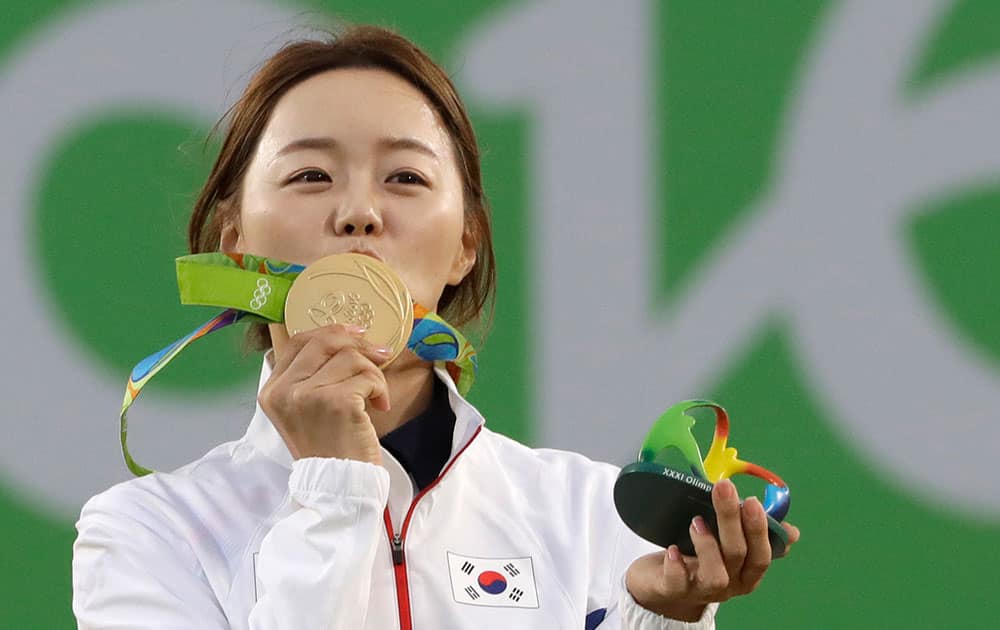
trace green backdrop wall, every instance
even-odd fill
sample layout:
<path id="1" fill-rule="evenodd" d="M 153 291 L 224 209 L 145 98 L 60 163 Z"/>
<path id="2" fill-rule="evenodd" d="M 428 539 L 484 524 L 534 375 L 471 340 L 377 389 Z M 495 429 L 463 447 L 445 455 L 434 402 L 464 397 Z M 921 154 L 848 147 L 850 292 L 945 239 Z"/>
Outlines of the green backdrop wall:
<path id="1" fill-rule="evenodd" d="M 7 287 L 0 482 L 0 628 L 72 628 L 69 567 L 75 515 L 87 497 L 128 476 L 117 452 L 117 409 L 128 370 L 137 360 L 206 319 L 177 305 L 171 258 L 184 252 L 184 226 L 191 201 L 213 155 L 207 131 L 269 49 L 335 16 L 393 26 L 423 45 L 453 73 L 474 114 L 494 216 L 501 277 L 495 326 L 482 354 L 483 373 L 473 396 L 493 427 L 529 443 L 579 450 L 595 458 L 626 463 L 657 413 L 679 398 L 713 396 L 733 415 L 733 441 L 745 456 L 779 471 L 794 490 L 790 520 L 803 527 L 804 541 L 772 570 L 758 592 L 721 608 L 719 627 L 992 628 L 1000 544 L 1000 486 L 993 461 L 1000 438 L 1000 246 L 1000 4 L 988 0 L 703 2 L 502 1 L 90 2 L 38 0 L 4 5 L 0 31 L 2 253 Z M 240 355 L 238 336 L 222 334 L 191 350 L 134 408 L 136 450 L 157 468 L 175 467 L 241 432 L 249 417 L 259 358 Z"/>

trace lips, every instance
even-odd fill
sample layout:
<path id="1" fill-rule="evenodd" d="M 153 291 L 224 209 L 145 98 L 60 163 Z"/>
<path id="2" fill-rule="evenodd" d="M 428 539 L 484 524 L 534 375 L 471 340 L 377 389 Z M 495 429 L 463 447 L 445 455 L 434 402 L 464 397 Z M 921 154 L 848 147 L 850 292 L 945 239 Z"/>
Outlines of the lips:
<path id="1" fill-rule="evenodd" d="M 293 261 L 306 267 L 325 257 L 329 256 L 352 253 L 370 257 L 384 264 L 388 264 L 379 252 L 367 245 L 358 243 L 348 248 L 337 251 L 329 251 L 321 255 L 317 258 L 305 261 Z"/>
<path id="2" fill-rule="evenodd" d="M 365 247 L 355 247 L 346 251 L 349 253 L 354 253 L 363 255 L 368 256 L 380 261 L 380 262 L 384 262 L 383 258 L 375 251 L 369 248 Z"/>

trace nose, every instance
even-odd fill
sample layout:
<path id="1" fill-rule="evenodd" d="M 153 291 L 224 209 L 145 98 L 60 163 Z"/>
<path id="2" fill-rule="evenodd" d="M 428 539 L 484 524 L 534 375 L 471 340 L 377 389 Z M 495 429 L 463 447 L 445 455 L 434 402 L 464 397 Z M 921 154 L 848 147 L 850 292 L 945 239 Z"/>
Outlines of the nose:
<path id="1" fill-rule="evenodd" d="M 368 195 L 360 196 L 351 195 L 334 215 L 333 220 L 334 233 L 339 236 L 379 235 L 382 231 L 383 225 L 380 211 L 376 209 L 376 204 L 373 197 Z"/>

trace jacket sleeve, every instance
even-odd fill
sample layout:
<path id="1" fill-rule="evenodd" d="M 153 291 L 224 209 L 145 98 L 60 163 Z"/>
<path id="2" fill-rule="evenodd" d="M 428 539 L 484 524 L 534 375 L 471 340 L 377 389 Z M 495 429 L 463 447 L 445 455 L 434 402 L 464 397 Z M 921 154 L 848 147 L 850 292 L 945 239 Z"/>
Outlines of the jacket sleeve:
<path id="1" fill-rule="evenodd" d="M 355 630 L 365 627 L 373 564 L 378 543 L 385 536 L 383 513 L 388 500 L 389 473 L 382 467 L 356 461 L 310 458 L 295 461 L 289 482 L 291 499 L 298 509 L 276 524 L 262 541 L 258 563 L 262 594 L 250 615 L 250 629 Z"/>
<path id="2" fill-rule="evenodd" d="M 707 606 L 700 620 L 689 623 L 666 618 L 642 607 L 637 603 L 624 586 L 624 576 L 622 580 L 619 608 L 621 616 L 621 629 L 628 630 L 715 630 L 714 616 L 719 604 L 711 604 Z"/>
<path id="3" fill-rule="evenodd" d="M 388 497 L 389 475 L 383 468 L 366 463 L 343 460 L 311 458 L 295 461 L 289 480 L 290 514 L 276 523 L 263 539 L 257 561 L 257 576 L 262 588 L 247 624 L 252 630 L 332 630 L 364 628 L 372 566 L 377 546 L 383 535 L 382 514 Z M 90 500 L 81 513 L 73 559 L 73 608 L 80 630 L 130 628 L 198 628 L 224 630 L 232 626 L 188 539 L 177 531 L 169 517 L 151 511 L 137 501 L 123 502 L 118 494 L 107 493 Z"/>

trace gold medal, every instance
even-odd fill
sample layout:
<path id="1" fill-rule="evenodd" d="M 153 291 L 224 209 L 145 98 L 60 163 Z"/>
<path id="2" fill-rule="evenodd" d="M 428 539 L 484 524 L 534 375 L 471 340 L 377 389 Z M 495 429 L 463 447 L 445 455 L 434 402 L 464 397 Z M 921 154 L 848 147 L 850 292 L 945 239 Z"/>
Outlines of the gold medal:
<path id="1" fill-rule="evenodd" d="M 413 325 L 413 305 L 408 289 L 394 272 L 382 262 L 369 256 L 353 253 L 344 253 L 325 257 L 308 266 L 295 280 L 288 293 L 285 305 L 285 326 L 290 335 L 333 324 L 356 325 L 366 329 L 364 338 L 374 344 L 391 348 L 393 352 L 380 368 L 392 362 L 407 346 Z"/>

